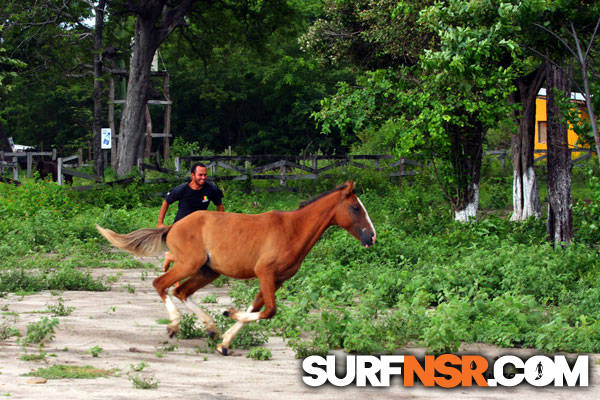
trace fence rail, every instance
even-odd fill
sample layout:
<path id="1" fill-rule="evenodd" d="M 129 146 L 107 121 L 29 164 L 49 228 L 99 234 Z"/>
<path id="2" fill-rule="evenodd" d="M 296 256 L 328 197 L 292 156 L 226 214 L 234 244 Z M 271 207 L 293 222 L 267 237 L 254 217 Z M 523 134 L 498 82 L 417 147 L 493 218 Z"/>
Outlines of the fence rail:
<path id="1" fill-rule="evenodd" d="M 230 156 L 198 156 L 194 155 L 175 158 L 175 171 L 138 160 L 138 167 L 147 183 L 157 183 L 180 179 L 187 174 L 185 170 L 194 162 L 203 162 L 210 171 L 210 178 L 219 181 L 237 181 L 252 180 L 279 181 L 279 187 L 266 190 L 294 190 L 287 187 L 287 181 L 310 180 L 332 177 L 331 171 L 336 168 L 355 168 L 380 172 L 391 178 L 395 177 L 401 182 L 402 177 L 416 175 L 422 172 L 424 165 L 416 161 L 387 154 L 373 155 L 311 155 L 289 156 L 272 154 L 262 155 Z M 4 174 L 5 169 L 12 169 L 14 181 L 18 182 L 19 172 L 19 163 L 23 169 L 23 163 L 19 159 L 26 158 L 27 176 L 31 176 L 34 158 L 51 157 L 57 164 L 58 182 L 61 186 L 64 182 L 64 176 L 74 176 L 92 181 L 93 184 L 74 187 L 75 190 L 85 190 L 99 187 L 103 182 L 95 176 L 73 169 L 83 165 L 82 149 L 77 154 L 65 157 L 58 157 L 55 149 L 51 152 L 32 152 L 14 153 L 0 152 L 0 173 Z M 568 150 L 576 157 L 571 159 L 571 164 L 575 166 L 590 158 L 594 152 L 586 148 L 572 148 Z M 491 150 L 485 152 L 485 156 L 498 158 L 505 165 L 511 150 Z M 547 150 L 534 150 L 534 163 L 547 159 Z M 156 171 L 168 176 L 154 179 L 146 177 L 146 171 Z M 104 183 L 110 185 L 130 183 L 133 179 L 129 178 L 113 182 Z"/>

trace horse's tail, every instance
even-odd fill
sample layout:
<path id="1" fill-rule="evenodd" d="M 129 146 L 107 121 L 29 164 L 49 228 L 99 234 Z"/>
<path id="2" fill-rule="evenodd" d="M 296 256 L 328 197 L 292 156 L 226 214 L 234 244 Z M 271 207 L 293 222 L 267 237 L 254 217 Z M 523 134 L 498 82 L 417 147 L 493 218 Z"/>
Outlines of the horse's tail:
<path id="1" fill-rule="evenodd" d="M 116 233 L 111 230 L 103 228 L 96 224 L 97 230 L 110 242 L 116 247 L 130 252 L 137 256 L 154 255 L 158 253 L 164 249 L 164 243 L 168 232 L 171 228 L 171 226 L 160 228 L 147 228 L 141 229 L 125 234 L 120 234 Z"/>

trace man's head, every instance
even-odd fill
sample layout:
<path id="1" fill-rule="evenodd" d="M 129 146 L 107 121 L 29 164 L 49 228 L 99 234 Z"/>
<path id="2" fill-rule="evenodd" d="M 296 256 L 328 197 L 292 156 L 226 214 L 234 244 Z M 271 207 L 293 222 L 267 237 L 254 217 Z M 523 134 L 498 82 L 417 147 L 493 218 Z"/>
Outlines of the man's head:
<path id="1" fill-rule="evenodd" d="M 201 163 L 195 163 L 191 168 L 191 177 L 192 181 L 195 185 L 202 186 L 205 184 L 207 177 L 207 169 L 205 165 Z"/>

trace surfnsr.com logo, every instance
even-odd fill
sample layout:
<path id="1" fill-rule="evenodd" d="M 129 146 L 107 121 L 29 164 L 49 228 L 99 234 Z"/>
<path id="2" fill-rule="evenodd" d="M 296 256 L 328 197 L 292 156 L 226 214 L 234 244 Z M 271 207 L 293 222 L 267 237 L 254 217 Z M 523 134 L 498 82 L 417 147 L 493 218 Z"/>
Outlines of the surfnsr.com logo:
<path id="1" fill-rule="evenodd" d="M 510 387 L 525 383 L 538 387 L 548 386 L 587 387 L 589 383 L 589 356 L 579 356 L 570 364 L 563 355 L 549 356 L 533 356 L 525 360 L 515 356 L 501 356 L 490 366 L 486 358 L 479 355 L 464 355 L 444 354 L 438 356 L 426 355 L 422 361 L 411 355 L 384 355 L 380 356 L 364 355 L 345 355 L 345 373 L 336 373 L 336 360 L 334 354 L 324 357 L 315 355 L 305 358 L 301 364 L 305 374 L 302 378 L 305 384 L 315 387 L 328 383 L 340 387 L 352 385 L 359 387 L 388 387 L 392 376 L 398 376 L 405 387 L 413 387 L 418 380 L 426 387 L 436 386 L 445 388 L 478 386 L 483 387 Z"/>

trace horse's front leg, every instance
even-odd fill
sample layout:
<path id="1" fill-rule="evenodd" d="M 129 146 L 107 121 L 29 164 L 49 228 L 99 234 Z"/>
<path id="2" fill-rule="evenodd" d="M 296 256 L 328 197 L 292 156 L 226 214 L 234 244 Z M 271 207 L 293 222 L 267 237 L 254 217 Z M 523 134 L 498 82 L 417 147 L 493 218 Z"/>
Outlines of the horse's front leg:
<path id="1" fill-rule="evenodd" d="M 224 312 L 224 315 L 236 320 L 237 322 L 224 333 L 222 343 L 217 346 L 217 351 L 223 355 L 227 355 L 231 343 L 247 322 L 255 321 L 264 318 L 270 318 L 276 313 L 275 298 L 275 293 L 281 286 L 283 282 L 274 282 L 271 287 L 268 283 L 264 286 L 264 279 L 259 279 L 261 284 L 261 288 L 251 306 L 245 312 L 241 312 L 231 309 Z M 266 297 L 263 294 L 265 289 L 270 289 Z M 263 312 L 259 312 L 263 305 L 267 306 Z M 268 308 L 271 303 L 271 311 L 267 312 Z M 263 317 L 260 315 L 266 315 Z"/>

